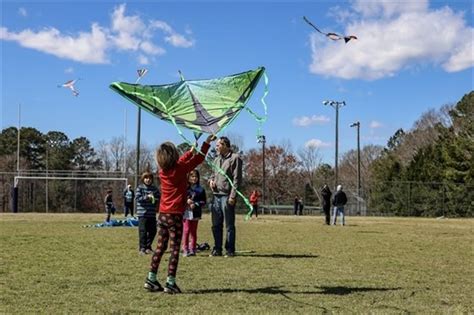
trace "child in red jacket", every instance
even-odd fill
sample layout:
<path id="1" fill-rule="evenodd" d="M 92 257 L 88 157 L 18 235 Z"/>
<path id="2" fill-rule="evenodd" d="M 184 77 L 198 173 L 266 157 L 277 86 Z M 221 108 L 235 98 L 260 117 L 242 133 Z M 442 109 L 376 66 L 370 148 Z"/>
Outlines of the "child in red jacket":
<path id="1" fill-rule="evenodd" d="M 185 210 L 187 202 L 187 191 L 188 185 L 187 174 L 197 166 L 203 162 L 210 146 L 210 142 L 216 139 L 215 135 L 210 135 L 202 145 L 200 153 L 194 154 L 194 148 L 180 156 L 176 147 L 172 142 L 166 142 L 160 145 L 156 154 L 156 159 L 160 168 L 159 175 L 161 186 L 161 195 L 158 218 L 158 224 L 159 230 L 156 250 L 153 255 L 148 276 L 144 285 L 145 289 L 153 292 L 158 291 L 163 291 L 172 294 L 182 292 L 176 283 L 176 274 L 178 265 L 180 246 L 183 228 L 183 214 Z M 161 259 L 168 246 L 168 240 L 170 241 L 171 255 L 169 260 L 167 281 L 164 289 L 157 280 L 157 273 Z"/>

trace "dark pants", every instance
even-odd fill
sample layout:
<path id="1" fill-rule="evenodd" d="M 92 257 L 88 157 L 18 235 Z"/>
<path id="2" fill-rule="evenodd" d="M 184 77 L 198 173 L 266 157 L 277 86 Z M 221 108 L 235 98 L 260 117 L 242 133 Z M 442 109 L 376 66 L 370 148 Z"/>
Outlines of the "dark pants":
<path id="1" fill-rule="evenodd" d="M 323 205 L 323 209 L 325 216 L 325 223 L 328 225 L 330 225 L 330 204 L 326 204 L 328 205 Z"/>
<path id="2" fill-rule="evenodd" d="M 114 206 L 106 205 L 106 217 L 105 221 L 108 222 L 110 222 L 111 215 L 115 215 L 115 210 L 116 210 Z"/>
<path id="3" fill-rule="evenodd" d="M 214 246 L 214 250 L 222 254 L 223 234 L 223 227 L 224 221 L 226 226 L 226 237 L 225 248 L 228 253 L 235 253 L 235 238 L 236 234 L 235 225 L 235 205 L 228 205 L 228 196 L 217 196 L 215 195 L 213 199 L 211 207 L 212 229 L 215 244 Z"/>
<path id="4" fill-rule="evenodd" d="M 139 217 L 139 223 L 138 227 L 139 233 L 139 249 L 141 250 L 152 249 L 152 244 L 157 232 L 157 222 L 156 217 Z"/>
<path id="5" fill-rule="evenodd" d="M 257 218 L 258 216 L 258 204 L 254 204 L 256 205 L 252 205 L 252 216 L 254 213 Z"/>
<path id="6" fill-rule="evenodd" d="M 133 218 L 134 214 L 134 206 L 133 202 L 125 202 L 124 207 L 124 216 L 127 217 L 129 213 Z"/>
<path id="7" fill-rule="evenodd" d="M 180 247 L 183 229 L 183 214 L 164 214 L 160 213 L 158 216 L 158 223 L 159 229 L 158 233 L 157 246 L 152 258 L 150 269 L 150 272 L 157 273 L 161 259 L 168 246 L 168 241 L 170 241 L 170 245 L 171 253 L 168 268 L 168 276 L 176 277 L 177 267 L 178 267 Z"/>

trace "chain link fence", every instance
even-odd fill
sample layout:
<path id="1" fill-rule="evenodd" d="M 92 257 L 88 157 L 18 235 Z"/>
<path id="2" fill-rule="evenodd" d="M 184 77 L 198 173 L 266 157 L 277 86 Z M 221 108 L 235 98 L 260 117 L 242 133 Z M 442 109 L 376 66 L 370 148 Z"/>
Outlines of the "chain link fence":
<path id="1" fill-rule="evenodd" d="M 463 184 L 432 182 L 398 181 L 396 182 L 375 182 L 365 183 L 358 194 L 356 182 L 347 182 L 343 183 L 344 190 L 348 198 L 348 202 L 345 208 L 346 215 L 375 216 L 458 217 L 474 217 L 474 186 Z M 122 206 L 122 192 L 125 186 L 125 179 L 121 178 L 119 174 L 105 173 L 95 173 L 96 179 L 90 178 L 91 174 L 85 174 L 70 173 L 61 175 L 61 179 L 32 179 L 24 178 L 18 181 L 18 212 L 104 212 L 103 200 L 107 189 L 112 189 L 114 201 L 119 210 Z M 16 173 L 0 173 L 0 212 L 12 212 L 13 190 Z M 293 205 L 265 205 L 269 209 L 273 208 L 281 211 L 268 211 L 268 213 L 293 214 Z M 306 214 L 315 215 L 320 214 L 320 204 L 305 204 Z M 240 212 L 245 213 L 243 202 L 239 202 Z M 103 180 L 112 177 L 119 180 Z M 58 174 L 48 174 L 48 176 L 58 176 Z M 80 179 L 82 175 L 89 179 Z M 67 180 L 66 176 L 73 177 Z"/>

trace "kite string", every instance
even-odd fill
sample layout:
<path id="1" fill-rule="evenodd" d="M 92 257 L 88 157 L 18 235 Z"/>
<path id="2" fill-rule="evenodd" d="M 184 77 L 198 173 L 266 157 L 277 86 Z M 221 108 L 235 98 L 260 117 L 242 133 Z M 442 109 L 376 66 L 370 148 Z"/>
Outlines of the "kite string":
<path id="1" fill-rule="evenodd" d="M 181 138 L 188 144 L 192 147 L 195 147 L 195 150 L 200 154 L 206 156 L 205 162 L 214 170 L 226 178 L 230 185 L 243 200 L 245 204 L 249 209 L 244 218 L 245 221 L 249 220 L 253 211 L 253 208 L 248 199 L 237 188 L 233 182 L 229 177 L 224 170 L 211 161 L 209 159 L 199 148 L 194 146 L 194 144 L 185 137 L 182 131 L 176 122 L 173 116 L 169 113 L 166 105 L 158 98 L 154 97 L 154 100 L 161 104 L 166 111 L 165 112 L 177 130 Z M 263 72 L 265 85 L 264 88 L 264 93 L 261 99 L 261 103 L 263 104 L 264 112 L 263 117 L 259 116 L 246 106 L 245 108 L 256 120 L 259 125 L 257 133 L 257 136 L 261 134 L 262 125 L 267 119 L 267 105 L 265 101 L 266 96 L 269 92 L 268 87 L 268 78 L 265 72 Z M 230 123 L 225 126 L 220 131 L 215 134 L 216 135 L 224 130 Z"/>

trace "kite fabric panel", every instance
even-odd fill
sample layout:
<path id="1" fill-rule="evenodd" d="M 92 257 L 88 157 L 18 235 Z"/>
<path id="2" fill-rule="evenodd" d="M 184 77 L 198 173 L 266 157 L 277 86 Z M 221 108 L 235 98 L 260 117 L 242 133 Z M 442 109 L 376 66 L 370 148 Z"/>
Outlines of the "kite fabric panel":
<path id="1" fill-rule="evenodd" d="M 182 80 L 176 83 L 161 85 L 144 85 L 121 82 L 112 82 L 110 88 L 141 108 L 163 120 L 168 121 L 200 133 L 216 134 L 233 120 L 245 106 L 265 71 L 265 67 L 260 67 L 254 70 L 215 79 L 197 80 Z"/>

